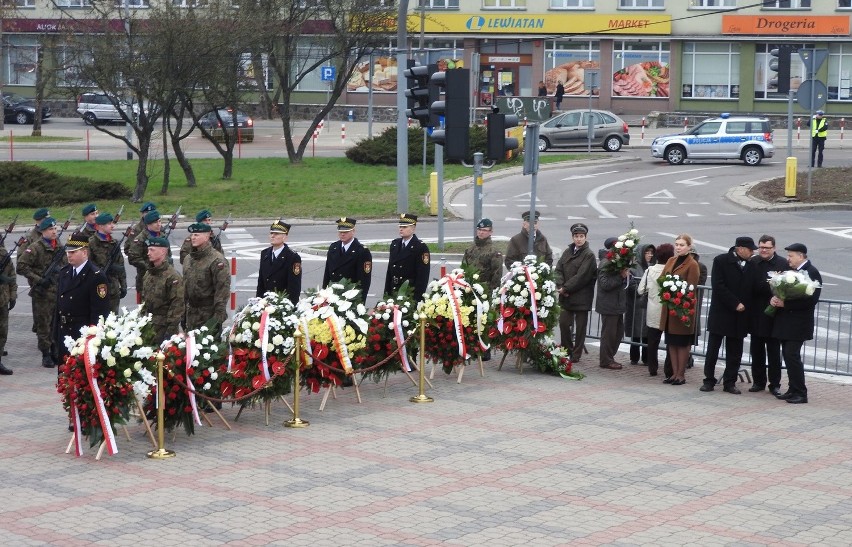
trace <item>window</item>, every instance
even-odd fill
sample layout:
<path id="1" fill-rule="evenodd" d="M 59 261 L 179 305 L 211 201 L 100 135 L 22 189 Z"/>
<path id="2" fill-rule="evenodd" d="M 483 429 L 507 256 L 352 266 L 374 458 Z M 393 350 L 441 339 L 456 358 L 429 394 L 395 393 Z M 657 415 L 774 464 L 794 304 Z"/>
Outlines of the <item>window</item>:
<path id="1" fill-rule="evenodd" d="M 665 7 L 664 0 L 619 0 L 619 9 L 638 9 L 657 8 L 661 9 Z"/>
<path id="2" fill-rule="evenodd" d="M 704 43 L 692 43 L 688 42 L 684 44 L 683 61 L 683 85 L 681 92 L 683 98 L 710 98 L 723 99 L 739 97 L 740 45 L 736 43 L 729 44 L 712 42 Z"/>
<path id="3" fill-rule="evenodd" d="M 763 8 L 770 9 L 792 9 L 811 8 L 811 0 L 763 0 Z"/>
<path id="4" fill-rule="evenodd" d="M 594 9 L 595 5 L 594 0 L 550 0 L 550 9 Z"/>
<path id="5" fill-rule="evenodd" d="M 526 8 L 526 0 L 483 0 L 483 8 L 488 9 L 511 9 Z"/>
<path id="6" fill-rule="evenodd" d="M 206 0 L 172 0 L 172 5 L 176 7 L 180 7 L 184 8 L 205 6 L 207 4 Z"/>
<path id="7" fill-rule="evenodd" d="M 838 4 L 838 8 L 842 9 L 844 8 L 849 9 L 847 8 L 852 8 L 852 0 L 839 0 Z"/>
<path id="8" fill-rule="evenodd" d="M 778 47 L 778 44 L 756 44 L 755 65 L 755 98 L 770 98 L 787 99 L 787 95 L 778 93 L 776 73 L 769 68 L 771 57 L 769 52 Z M 812 48 L 814 45 L 792 44 L 792 50 L 790 68 L 790 88 L 794 90 L 806 79 L 805 68 L 800 57 L 796 52 L 800 49 L 806 47 Z"/>
<path id="9" fill-rule="evenodd" d="M 693 8 L 731 8 L 736 7 L 737 0 L 691 0 L 690 7 Z"/>
<path id="10" fill-rule="evenodd" d="M 56 0 L 56 5 L 59 7 L 91 7 L 91 0 Z"/>
<path id="11" fill-rule="evenodd" d="M 668 97 L 670 93 L 669 66 L 669 42 L 639 42 L 615 41 L 613 49 L 613 57 L 612 92 L 613 96 L 630 97 Z"/>
<path id="12" fill-rule="evenodd" d="M 21 44 L 10 44 L 5 48 L 6 52 L 8 67 L 8 74 L 7 79 L 8 85 L 35 86 L 36 70 L 37 48 L 36 44 Z"/>
<path id="13" fill-rule="evenodd" d="M 596 41 L 583 41 L 579 42 L 567 41 L 548 41 L 546 44 L 544 64 L 545 72 L 544 79 L 549 95 L 554 95 L 557 83 L 561 81 L 565 89 L 565 95 L 587 95 L 585 70 L 598 70 L 600 66 L 600 43 Z M 600 86 L 600 75 L 593 85 Z M 589 87 L 593 83 L 589 82 Z"/>
<path id="14" fill-rule="evenodd" d="M 429 10 L 433 9 L 437 10 L 444 9 L 459 9 L 459 0 L 419 0 L 418 5 L 418 9 L 422 9 Z"/>
<path id="15" fill-rule="evenodd" d="M 149 0 L 119 0 L 115 2 L 115 7 L 123 7 L 127 6 L 133 8 L 149 8 Z"/>
<path id="16" fill-rule="evenodd" d="M 721 122 L 706 122 L 693 129 L 692 134 L 697 135 L 714 135 L 718 133 L 721 126 Z"/>
<path id="17" fill-rule="evenodd" d="M 852 45 L 846 43 L 841 44 L 832 44 L 829 46 L 828 69 L 828 76 L 825 83 L 828 89 L 828 100 L 852 101 Z"/>
<path id="18" fill-rule="evenodd" d="M 15 6 L 19 8 L 34 8 L 35 6 L 35 0 L 15 0 Z"/>

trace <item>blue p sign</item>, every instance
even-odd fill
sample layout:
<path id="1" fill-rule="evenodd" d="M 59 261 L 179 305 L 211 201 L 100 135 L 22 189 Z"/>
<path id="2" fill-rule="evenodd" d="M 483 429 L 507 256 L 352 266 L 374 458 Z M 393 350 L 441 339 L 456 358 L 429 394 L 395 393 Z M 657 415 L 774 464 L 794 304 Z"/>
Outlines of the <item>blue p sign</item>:
<path id="1" fill-rule="evenodd" d="M 335 81 L 335 75 L 336 71 L 335 67 L 331 66 L 322 66 L 321 69 L 321 81 Z"/>

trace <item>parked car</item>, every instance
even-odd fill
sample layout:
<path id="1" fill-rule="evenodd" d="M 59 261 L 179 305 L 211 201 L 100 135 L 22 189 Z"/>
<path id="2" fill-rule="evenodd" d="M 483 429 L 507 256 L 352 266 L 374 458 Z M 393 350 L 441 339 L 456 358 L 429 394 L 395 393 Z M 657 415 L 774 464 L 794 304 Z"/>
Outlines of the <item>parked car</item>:
<path id="1" fill-rule="evenodd" d="M 552 148 L 582 147 L 588 145 L 588 132 L 590 117 L 593 124 L 591 144 L 596 147 L 600 146 L 608 151 L 615 152 L 620 150 L 623 145 L 628 145 L 630 140 L 629 127 L 624 121 L 612 112 L 586 109 L 587 110 L 571 110 L 560 114 L 544 122 L 540 127 L 538 146 L 540 153 Z"/>
<path id="2" fill-rule="evenodd" d="M 35 101 L 32 99 L 25 98 L 13 93 L 3 93 L 4 113 L 4 117 L 5 121 L 13 121 L 18 124 L 31 124 L 34 120 L 36 109 Z M 46 104 L 42 104 L 42 121 L 51 117 L 51 110 Z"/>
<path id="3" fill-rule="evenodd" d="M 138 113 L 138 106 L 126 100 L 112 97 L 106 93 L 102 92 L 87 92 L 81 94 L 78 98 L 76 112 L 81 115 L 85 123 L 89 125 L 96 125 L 101 123 L 120 122 L 125 122 L 116 104 L 120 107 L 122 112 L 130 113 L 134 120 Z"/>
<path id="4" fill-rule="evenodd" d="M 681 134 L 658 137 L 651 144 L 651 155 L 656 158 L 663 158 L 673 165 L 681 164 L 687 159 L 693 160 L 704 159 L 734 159 L 743 161 L 747 165 L 754 166 L 759 165 L 764 157 L 774 157 L 773 131 L 767 118 L 732 116 L 724 113 L 721 117 L 705 120 L 689 131 Z"/>
<path id="5" fill-rule="evenodd" d="M 231 138 L 236 130 L 242 142 L 253 142 L 254 138 L 254 132 L 253 119 L 242 111 L 236 110 L 236 126 L 234 120 L 234 111 L 229 108 L 221 108 L 204 113 L 199 120 L 198 125 L 208 131 L 213 139 L 217 141 L 224 141 L 224 134 L 223 125 L 227 128 Z"/>

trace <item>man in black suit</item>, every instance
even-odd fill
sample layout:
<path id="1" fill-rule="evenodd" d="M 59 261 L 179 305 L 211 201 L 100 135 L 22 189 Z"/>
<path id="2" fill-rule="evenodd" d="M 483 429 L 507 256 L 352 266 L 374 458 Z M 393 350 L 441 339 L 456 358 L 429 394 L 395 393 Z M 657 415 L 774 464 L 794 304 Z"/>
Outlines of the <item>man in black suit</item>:
<path id="1" fill-rule="evenodd" d="M 80 337 L 81 327 L 97 324 L 100 317 L 110 314 L 110 302 L 107 276 L 89 258 L 89 237 L 80 231 L 70 236 L 65 248 L 68 264 L 61 269 L 57 284 L 57 301 L 54 325 L 54 339 L 60 365 L 68 354 L 64 341 L 67 335 L 75 340 Z"/>
<path id="2" fill-rule="evenodd" d="M 788 270 L 787 261 L 775 253 L 776 241 L 772 235 L 762 235 L 758 242 L 758 254 L 751 259 L 754 282 L 752 286 L 752 297 L 749 311 L 750 323 L 750 351 L 752 363 L 751 367 L 753 384 L 748 392 L 762 392 L 767 385 L 767 363 L 768 365 L 768 385 L 770 393 L 776 396 L 780 394 L 779 390 L 781 378 L 781 344 L 772 334 L 775 318 L 763 312 L 769 304 L 772 294 L 768 281 L 768 273 Z"/>
<path id="3" fill-rule="evenodd" d="M 713 391 L 716 383 L 715 369 L 721 344 L 724 338 L 726 353 L 726 365 L 723 375 L 723 391 L 737 395 L 741 393 L 736 384 L 742 357 L 744 339 L 748 332 L 748 309 L 751 305 L 751 265 L 748 261 L 757 247 L 751 237 L 743 236 L 736 238 L 735 245 L 729 251 L 714 258 L 711 273 L 712 296 L 708 316 L 708 340 L 704 371 L 704 380 L 700 390 L 704 392 Z"/>
<path id="4" fill-rule="evenodd" d="M 356 283 L 361 290 L 362 303 L 366 302 L 367 294 L 371 283 L 372 267 L 372 259 L 371 252 L 360 243 L 355 237 L 355 227 L 357 220 L 350 217 L 343 217 L 337 220 L 338 240 L 329 246 L 322 285 L 324 289 L 331 283 L 346 279 Z"/>
<path id="5" fill-rule="evenodd" d="M 788 391 L 777 397 L 792 404 L 800 404 L 808 402 L 804 370 L 801 354 L 801 349 L 804 341 L 812 339 L 815 324 L 814 311 L 820 297 L 821 289 L 816 287 L 813 294 L 802 298 L 783 300 L 773 295 L 769 304 L 777 308 L 773 330 L 773 336 L 781 341 L 782 355 L 787 368 L 788 382 Z M 810 262 L 807 257 L 807 247 L 800 243 L 793 243 L 785 248 L 790 269 L 807 273 L 811 280 L 817 282 L 821 287 L 822 281 L 820 273 Z"/>
<path id="6" fill-rule="evenodd" d="M 286 223 L 279 219 L 270 226 L 270 238 L 271 246 L 261 252 L 258 280 L 256 296 L 260 297 L 268 291 L 284 292 L 289 300 L 295 305 L 299 298 L 301 290 L 302 273 L 300 256 L 289 248 L 286 243 L 291 225 Z"/>
<path id="7" fill-rule="evenodd" d="M 430 252 L 428 246 L 414 235 L 418 216 L 403 212 L 399 217 L 399 238 L 393 240 L 390 247 L 389 261 L 384 290 L 385 295 L 394 295 L 406 280 L 414 290 L 414 298 L 419 301 L 425 292 L 429 281 L 430 273 Z"/>

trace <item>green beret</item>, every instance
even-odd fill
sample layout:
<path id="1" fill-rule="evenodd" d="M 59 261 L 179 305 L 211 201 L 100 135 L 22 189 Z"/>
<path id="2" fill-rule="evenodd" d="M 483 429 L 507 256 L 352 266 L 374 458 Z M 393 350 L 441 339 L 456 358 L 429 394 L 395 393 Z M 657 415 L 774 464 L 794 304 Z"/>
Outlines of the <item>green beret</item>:
<path id="1" fill-rule="evenodd" d="M 48 229 L 56 226 L 57 222 L 53 217 L 47 217 L 42 219 L 38 227 L 38 231 L 44 231 Z"/>
<path id="2" fill-rule="evenodd" d="M 83 216 L 85 216 L 97 211 L 97 206 L 93 203 L 91 203 L 83 207 L 82 212 Z"/>
<path id="3" fill-rule="evenodd" d="M 40 208 L 35 211 L 33 215 L 33 219 L 37 221 L 40 221 L 50 216 L 50 211 L 46 208 Z"/>
<path id="4" fill-rule="evenodd" d="M 150 237 L 146 240 L 146 244 L 150 247 L 157 247 L 170 248 L 170 245 L 168 239 L 161 237 Z"/>
<path id="5" fill-rule="evenodd" d="M 143 222 L 147 225 L 155 222 L 161 218 L 159 212 L 155 210 L 151 210 L 145 214 L 143 218 Z"/>
<path id="6" fill-rule="evenodd" d="M 191 224 L 188 229 L 189 233 L 207 233 L 212 232 L 211 226 L 205 223 L 197 222 L 198 223 Z"/>
<path id="7" fill-rule="evenodd" d="M 146 202 L 140 207 L 139 212 L 141 213 L 145 213 L 151 211 L 156 210 L 156 205 L 152 202 Z"/>
<path id="8" fill-rule="evenodd" d="M 490 219 L 486 218 L 482 218 L 476 226 L 478 228 L 485 229 L 489 229 L 493 228 L 493 223 Z"/>
<path id="9" fill-rule="evenodd" d="M 200 223 L 207 219 L 212 217 L 212 213 L 209 210 L 205 209 L 201 211 L 196 214 L 195 218 L 196 222 Z"/>
<path id="10" fill-rule="evenodd" d="M 107 212 L 105 212 L 98 215 L 95 219 L 95 224 L 100 225 L 105 225 L 109 223 L 114 222 L 114 216 Z"/>

